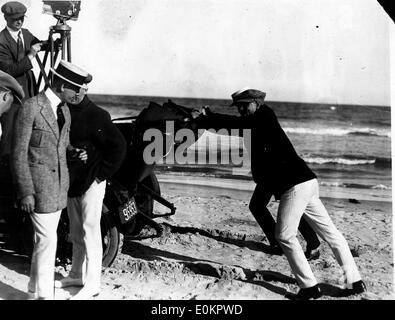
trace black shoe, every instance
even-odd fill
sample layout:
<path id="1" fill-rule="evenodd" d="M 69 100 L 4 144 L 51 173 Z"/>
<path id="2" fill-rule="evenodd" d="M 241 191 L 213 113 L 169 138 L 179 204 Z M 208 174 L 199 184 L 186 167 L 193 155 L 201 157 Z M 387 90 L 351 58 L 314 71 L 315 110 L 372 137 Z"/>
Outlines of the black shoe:
<path id="1" fill-rule="evenodd" d="M 283 255 L 283 251 L 281 247 L 279 246 L 281 245 L 270 245 L 268 249 L 267 248 L 267 253 L 270 254 L 275 255 L 279 255 L 279 256 Z"/>
<path id="2" fill-rule="evenodd" d="M 321 290 L 318 284 L 315 285 L 315 286 L 307 288 L 300 289 L 298 293 L 297 294 L 289 293 L 285 295 L 285 297 L 291 300 L 302 300 L 317 299 L 321 297 L 323 295 Z"/>
<path id="3" fill-rule="evenodd" d="M 305 251 L 305 255 L 307 260 L 309 261 L 311 260 L 315 260 L 319 258 L 320 256 L 320 251 L 319 246 L 318 248 L 310 250 L 309 249 Z"/>
<path id="4" fill-rule="evenodd" d="M 347 297 L 353 295 L 360 294 L 367 291 L 367 289 L 365 283 L 361 280 L 358 281 L 353 283 L 352 284 L 352 288 L 350 288 L 342 289 L 342 290 L 339 296 L 342 297 Z"/>

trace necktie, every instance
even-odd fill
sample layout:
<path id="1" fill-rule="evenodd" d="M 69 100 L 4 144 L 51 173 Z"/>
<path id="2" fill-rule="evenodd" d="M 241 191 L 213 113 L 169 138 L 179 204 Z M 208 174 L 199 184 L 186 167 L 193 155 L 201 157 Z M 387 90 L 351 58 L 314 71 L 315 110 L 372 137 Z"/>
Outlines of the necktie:
<path id="1" fill-rule="evenodd" d="M 65 122 L 65 118 L 61 108 L 63 104 L 64 103 L 60 103 L 57 107 L 57 120 L 59 128 L 59 131 L 61 131 Z"/>
<path id="2" fill-rule="evenodd" d="M 21 36 L 21 31 L 18 32 L 17 43 L 17 53 L 18 61 L 22 60 L 24 57 L 25 56 L 23 42 Z"/>

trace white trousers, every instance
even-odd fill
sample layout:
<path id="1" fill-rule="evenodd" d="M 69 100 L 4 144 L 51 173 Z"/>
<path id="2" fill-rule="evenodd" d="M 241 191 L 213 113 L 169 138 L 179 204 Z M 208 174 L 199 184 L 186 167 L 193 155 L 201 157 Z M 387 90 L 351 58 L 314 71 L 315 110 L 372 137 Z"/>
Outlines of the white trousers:
<path id="1" fill-rule="evenodd" d="M 100 224 L 103 200 L 104 199 L 106 183 L 105 181 L 98 183 L 94 181 L 87 191 L 83 195 L 79 197 L 68 198 L 68 203 L 67 207 L 70 224 L 70 234 L 73 247 L 72 268 L 69 276 L 73 278 L 82 278 L 85 287 L 99 291 L 100 286 L 102 259 L 102 241 Z"/>
<path id="2" fill-rule="evenodd" d="M 54 269 L 56 256 L 57 242 L 57 229 L 61 213 L 61 210 L 53 213 L 34 213 L 30 215 L 34 230 L 34 246 L 31 260 L 30 279 L 28 285 L 28 290 L 31 292 L 36 292 L 40 298 L 50 299 L 54 299 Z"/>
<path id="3" fill-rule="evenodd" d="M 285 192 L 281 197 L 278 211 L 276 227 L 276 237 L 281 246 L 295 276 L 298 283 L 301 288 L 307 288 L 316 285 L 317 281 L 314 276 L 305 256 L 302 248 L 296 237 L 299 223 L 303 213 L 306 220 L 314 230 L 322 239 L 328 243 L 334 254 L 337 261 L 342 268 L 345 278 L 346 284 L 350 284 L 357 281 L 361 280 L 360 274 L 353 258 L 346 240 L 333 223 L 327 211 L 319 198 L 319 187 L 317 179 L 313 179 L 297 185 Z"/>

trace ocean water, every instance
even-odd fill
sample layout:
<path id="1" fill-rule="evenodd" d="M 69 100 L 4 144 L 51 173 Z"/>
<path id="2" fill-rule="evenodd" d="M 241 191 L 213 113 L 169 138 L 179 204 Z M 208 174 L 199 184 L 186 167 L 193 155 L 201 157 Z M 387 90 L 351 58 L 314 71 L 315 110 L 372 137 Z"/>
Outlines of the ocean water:
<path id="1" fill-rule="evenodd" d="M 366 193 L 371 192 L 389 198 L 391 197 L 392 184 L 391 179 L 391 114 L 390 107 L 375 106 L 320 104 L 266 101 L 268 105 L 274 110 L 284 130 L 292 142 L 299 155 L 305 160 L 317 175 L 322 186 L 356 190 Z M 138 115 L 141 110 L 148 106 L 150 101 L 162 104 L 170 98 L 176 103 L 191 108 L 199 108 L 208 105 L 212 111 L 229 114 L 237 114 L 236 108 L 229 108 L 230 100 L 162 97 L 126 96 L 104 95 L 90 95 L 91 99 L 108 111 L 113 119 L 121 117 Z M 243 179 L 251 179 L 248 158 L 243 166 L 230 164 L 207 164 L 177 165 L 167 164 L 166 158 L 158 163 L 157 170 L 162 171 L 185 172 L 192 174 Z M 188 149 L 195 152 L 197 158 L 199 153 L 215 153 L 219 158 L 222 150 L 227 149 L 232 154 L 247 150 L 243 147 L 243 140 L 237 137 L 221 137 L 206 132 L 196 143 Z"/>

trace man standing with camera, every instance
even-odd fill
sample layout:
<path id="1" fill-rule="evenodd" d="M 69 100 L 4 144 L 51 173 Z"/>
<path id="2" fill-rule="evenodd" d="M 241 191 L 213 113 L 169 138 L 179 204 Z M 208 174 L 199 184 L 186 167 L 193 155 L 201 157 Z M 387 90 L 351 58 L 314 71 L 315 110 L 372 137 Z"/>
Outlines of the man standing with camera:
<path id="1" fill-rule="evenodd" d="M 22 28 L 24 21 L 25 15 L 27 8 L 21 2 L 12 1 L 4 4 L 1 9 L 7 24 L 5 28 L 0 33 L 0 69 L 14 77 L 22 86 L 24 90 L 26 98 L 27 98 L 37 95 L 36 81 L 32 70 L 33 68 L 32 61 L 35 57 L 42 47 L 42 42 L 35 37 L 28 29 Z"/>
<path id="2" fill-rule="evenodd" d="M 40 50 L 43 49 L 43 42 L 40 42 L 28 29 L 22 28 L 25 16 L 27 10 L 26 6 L 19 2 L 11 1 L 4 4 L 1 8 L 3 14 L 6 21 L 6 27 L 0 33 L 0 69 L 14 77 L 22 87 L 25 95 L 25 99 L 35 96 L 38 90 L 32 69 L 33 69 L 32 61 Z M 0 118 L 3 131 L 0 147 L 0 155 L 9 155 L 11 151 L 12 129 L 18 107 L 11 109 Z"/>

